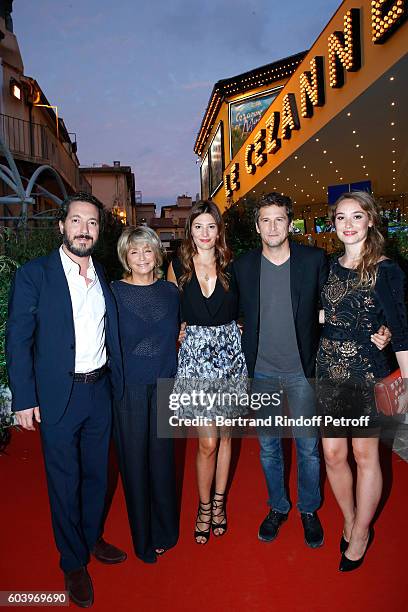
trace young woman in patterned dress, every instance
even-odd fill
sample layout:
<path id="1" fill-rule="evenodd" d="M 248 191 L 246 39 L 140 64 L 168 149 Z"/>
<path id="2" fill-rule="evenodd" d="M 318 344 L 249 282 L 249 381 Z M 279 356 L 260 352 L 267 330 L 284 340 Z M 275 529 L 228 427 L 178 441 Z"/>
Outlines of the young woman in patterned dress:
<path id="1" fill-rule="evenodd" d="M 181 344 L 175 388 L 180 390 L 240 392 L 246 390 L 247 369 L 241 347 L 241 336 L 235 320 L 237 316 L 237 296 L 231 285 L 231 254 L 226 245 L 223 219 L 214 202 L 201 201 L 194 206 L 186 222 L 185 237 L 178 257 L 173 260 L 168 273 L 168 279 L 179 286 L 181 299 L 181 320 L 186 323 L 186 335 Z M 199 504 L 194 535 L 197 543 L 204 544 L 208 541 L 211 526 L 215 536 L 224 535 L 228 527 L 225 510 L 225 497 L 231 457 L 231 438 L 227 428 L 219 429 L 213 422 L 198 429 L 198 449 L 196 462 L 199 498 Z M 242 414 L 243 410 L 235 404 L 214 406 L 210 411 L 206 405 L 195 406 L 191 404 L 179 410 L 179 418 L 205 417 L 210 420 L 215 416 L 233 417 Z M 211 499 L 211 490 L 214 481 L 214 494 Z"/>
<path id="2" fill-rule="evenodd" d="M 321 320 L 324 324 L 317 360 L 317 385 L 320 410 L 324 416 L 355 418 L 367 416 L 368 427 L 329 427 L 324 430 L 323 446 L 328 478 L 344 517 L 344 524 L 340 547 L 342 554 L 339 571 L 349 571 L 359 568 L 373 536 L 371 525 L 382 492 L 382 477 L 379 459 L 379 446 L 380 420 L 375 406 L 374 389 L 375 380 L 388 375 L 393 369 L 389 353 L 393 351 L 400 367 L 403 378 L 408 379 L 408 329 L 404 293 L 404 275 L 397 264 L 383 255 L 384 238 L 379 231 L 380 221 L 379 209 L 371 196 L 365 192 L 353 192 L 342 195 L 332 209 L 331 213 L 338 237 L 344 246 L 344 254 L 332 263 L 329 277 L 322 293 L 323 312 Z M 392 350 L 379 351 L 371 341 L 371 336 L 384 323 L 390 328 Z M 354 456 L 357 466 L 356 499 L 353 493 L 353 477 L 348 461 L 348 442 L 347 437 L 351 437 Z M 400 412 L 406 412 L 408 396 L 406 391 L 400 398 Z"/>

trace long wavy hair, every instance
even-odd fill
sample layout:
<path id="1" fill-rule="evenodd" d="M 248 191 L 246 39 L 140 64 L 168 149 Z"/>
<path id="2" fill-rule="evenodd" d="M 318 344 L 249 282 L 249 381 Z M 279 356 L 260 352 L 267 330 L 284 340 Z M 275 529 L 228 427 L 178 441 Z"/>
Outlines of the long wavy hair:
<path id="1" fill-rule="evenodd" d="M 367 214 L 372 224 L 368 229 L 368 233 L 362 249 L 361 254 L 356 270 L 358 277 L 357 287 L 365 287 L 373 289 L 377 279 L 378 267 L 378 263 L 384 253 L 384 238 L 379 229 L 381 226 L 381 219 L 379 206 L 374 199 L 368 192 L 360 191 L 353 191 L 344 194 L 338 199 L 330 212 L 331 221 L 335 225 L 335 218 L 338 206 L 342 202 L 346 200 L 355 200 Z"/>
<path id="2" fill-rule="evenodd" d="M 226 269 L 232 258 L 232 254 L 226 243 L 224 222 L 221 214 L 216 204 L 211 201 L 199 201 L 193 206 L 189 216 L 186 220 L 185 229 L 185 237 L 180 248 L 179 256 L 183 269 L 183 273 L 180 277 L 179 282 L 179 287 L 182 291 L 184 285 L 192 280 L 194 269 L 193 258 L 197 253 L 197 249 L 192 236 L 192 227 L 193 223 L 197 217 L 203 214 L 210 214 L 213 218 L 218 230 L 218 234 L 215 245 L 215 255 L 217 276 L 225 290 L 229 290 L 229 278 Z"/>

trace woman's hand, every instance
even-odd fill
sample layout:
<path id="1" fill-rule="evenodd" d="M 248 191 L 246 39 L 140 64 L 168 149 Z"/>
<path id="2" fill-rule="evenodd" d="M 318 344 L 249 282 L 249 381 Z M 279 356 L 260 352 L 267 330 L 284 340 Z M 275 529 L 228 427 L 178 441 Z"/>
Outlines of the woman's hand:
<path id="1" fill-rule="evenodd" d="M 186 336 L 186 323 L 184 322 L 182 322 L 180 326 L 180 329 L 178 338 L 178 342 L 181 344 L 185 338 Z"/>
<path id="2" fill-rule="evenodd" d="M 392 335 L 390 331 L 386 326 L 382 325 L 376 333 L 371 335 L 371 341 L 379 350 L 383 350 L 387 346 L 391 340 Z"/>
<path id="3" fill-rule="evenodd" d="M 320 309 L 322 310 L 319 310 L 319 324 L 324 324 L 325 322 L 325 318 L 324 309 Z"/>

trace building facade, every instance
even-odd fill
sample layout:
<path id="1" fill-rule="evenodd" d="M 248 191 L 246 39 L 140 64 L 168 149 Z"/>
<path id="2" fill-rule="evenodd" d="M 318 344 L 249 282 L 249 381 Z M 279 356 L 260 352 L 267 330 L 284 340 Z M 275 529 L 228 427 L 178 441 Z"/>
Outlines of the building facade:
<path id="1" fill-rule="evenodd" d="M 138 203 L 136 200 L 135 211 L 135 216 L 136 220 L 135 224 L 138 225 L 151 226 L 152 220 L 156 218 L 156 203 Z"/>
<path id="2" fill-rule="evenodd" d="M 223 209 L 240 200 L 273 191 L 290 195 L 294 201 L 298 232 L 308 241 L 326 247 L 334 243 L 326 223 L 327 207 L 343 192 L 353 189 L 370 189 L 382 204 L 385 218 L 391 219 L 392 223 L 408 225 L 405 208 L 408 185 L 407 159 L 405 149 L 408 127 L 406 82 L 408 73 L 407 38 L 407 4 L 401 0 L 386 2 L 371 0 L 344 0 L 309 50 L 215 84 L 193 149 L 201 159 L 201 189 L 203 198 L 210 197 Z"/>
<path id="3" fill-rule="evenodd" d="M 109 211 L 123 223 L 129 225 L 136 225 L 135 178 L 130 166 L 122 166 L 120 161 L 114 161 L 112 165 L 104 164 L 100 166 L 84 167 L 80 167 L 80 175 L 90 184 L 93 194 L 104 204 L 105 208 Z"/>
<path id="4" fill-rule="evenodd" d="M 35 171 L 44 165 L 49 166 L 57 172 L 61 178 L 67 194 L 79 190 L 90 191 L 90 187 L 86 180 L 80 176 L 76 141 L 68 131 L 62 118 L 58 116 L 58 108 L 50 103 L 36 80 L 24 75 L 24 67 L 17 39 L 13 32 L 11 14 L 12 2 L 2 3 L 2 11 L 0 15 L 0 136 L 14 158 L 25 190 Z M 43 213 L 55 208 L 55 202 L 47 196 L 47 191 L 61 198 L 63 193 L 52 172 L 47 170 L 39 174 L 33 193 L 34 201 L 28 212 L 29 217 L 35 216 L 39 221 Z M 0 205 L 0 217 L 3 223 L 9 224 L 17 221 L 22 208 L 17 204 Z M 0 196 L 7 196 L 13 192 L 5 181 L 0 181 Z M 8 166 L 4 154 L 0 151 L 1 163 Z"/>
<path id="5" fill-rule="evenodd" d="M 162 240 L 169 244 L 164 245 L 168 247 L 171 241 L 181 241 L 184 237 L 184 233 L 185 223 L 191 211 L 192 205 L 192 198 L 186 195 L 177 196 L 177 203 L 173 205 L 161 206 L 161 216 L 158 218 L 153 218 L 150 225 L 157 233 Z"/>

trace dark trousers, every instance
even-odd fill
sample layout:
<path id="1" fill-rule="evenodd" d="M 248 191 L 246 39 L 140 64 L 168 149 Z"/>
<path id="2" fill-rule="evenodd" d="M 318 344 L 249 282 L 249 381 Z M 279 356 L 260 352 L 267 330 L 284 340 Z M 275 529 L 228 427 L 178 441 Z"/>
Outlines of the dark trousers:
<path id="1" fill-rule="evenodd" d="M 117 450 L 119 465 L 127 507 L 129 522 L 136 556 L 150 564 L 156 560 L 155 548 L 170 548 L 176 544 L 179 530 L 175 481 L 174 452 L 174 440 L 157 437 L 157 385 L 133 385 L 125 385 L 125 392 L 123 400 L 114 403 L 114 438 Z"/>
<path id="2" fill-rule="evenodd" d="M 41 436 L 46 470 L 53 528 L 57 547 L 60 553 L 60 565 L 62 570 L 67 572 L 86 565 L 89 560 L 89 555 L 101 533 L 107 483 L 108 450 L 111 431 L 111 390 L 108 378 L 106 375 L 94 384 L 74 383 L 70 400 L 63 418 L 55 425 L 41 424 Z"/>

